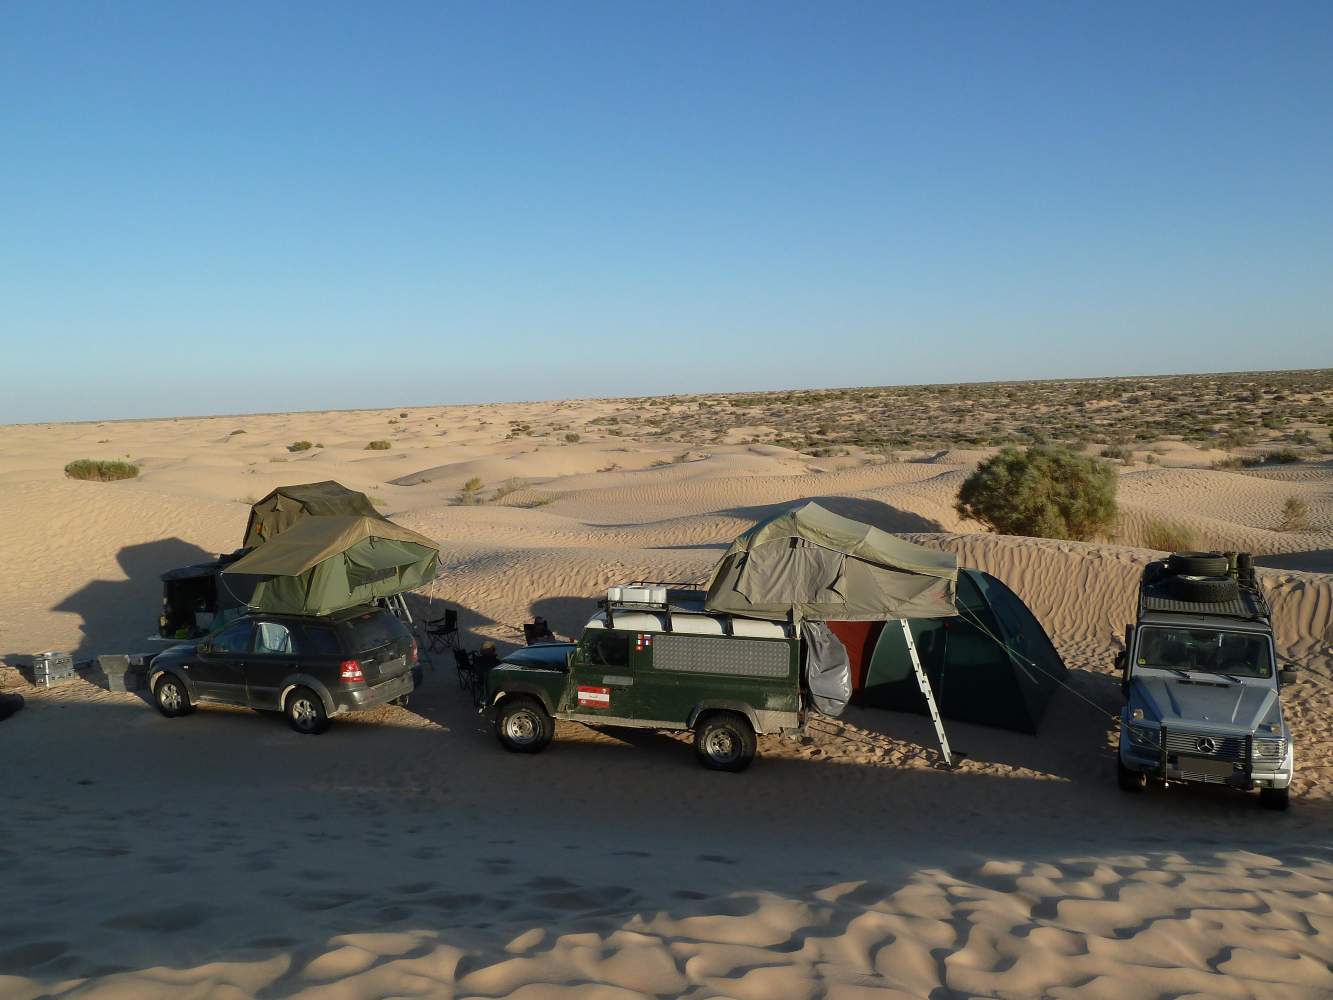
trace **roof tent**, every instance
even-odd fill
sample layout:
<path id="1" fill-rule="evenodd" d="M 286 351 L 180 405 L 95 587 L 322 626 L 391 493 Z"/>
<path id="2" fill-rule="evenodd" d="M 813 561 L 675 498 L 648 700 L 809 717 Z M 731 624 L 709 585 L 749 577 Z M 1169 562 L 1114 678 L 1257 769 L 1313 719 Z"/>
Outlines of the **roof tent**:
<path id="1" fill-rule="evenodd" d="M 304 517 L 321 516 L 360 516 L 384 519 L 365 494 L 348 489 L 335 481 L 313 483 L 278 487 L 252 505 L 242 546 L 250 549 L 274 538 Z"/>
<path id="2" fill-rule="evenodd" d="M 852 693 L 852 670 L 847 651 L 826 623 L 830 621 L 896 621 L 923 698 L 932 716 L 945 762 L 952 765 L 952 754 L 926 678 L 920 666 L 906 619 L 937 619 L 956 615 L 954 595 L 958 573 L 955 555 L 912 544 L 863 521 L 842 516 L 813 501 L 773 515 L 739 536 L 719 561 L 707 585 L 704 604 L 706 611 L 799 624 L 805 656 L 805 679 L 815 706 L 825 714 L 839 715 Z"/>
<path id="3" fill-rule="evenodd" d="M 238 577 L 254 584 L 247 606 L 260 610 L 281 613 L 323 615 L 416 588 L 434 579 L 440 554 L 433 540 L 378 516 L 336 515 L 304 517 L 222 570 L 224 585 Z"/>

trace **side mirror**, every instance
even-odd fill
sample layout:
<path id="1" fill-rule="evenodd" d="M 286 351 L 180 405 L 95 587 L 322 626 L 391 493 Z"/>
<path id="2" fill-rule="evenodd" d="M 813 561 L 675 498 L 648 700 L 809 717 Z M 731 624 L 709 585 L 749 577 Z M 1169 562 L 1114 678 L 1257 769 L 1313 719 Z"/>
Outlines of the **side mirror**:
<path id="1" fill-rule="evenodd" d="M 1291 664 L 1286 664 L 1279 670 L 1278 677 L 1278 681 L 1279 685 L 1285 685 L 1295 683 L 1299 678 L 1299 673 L 1298 668 Z"/>

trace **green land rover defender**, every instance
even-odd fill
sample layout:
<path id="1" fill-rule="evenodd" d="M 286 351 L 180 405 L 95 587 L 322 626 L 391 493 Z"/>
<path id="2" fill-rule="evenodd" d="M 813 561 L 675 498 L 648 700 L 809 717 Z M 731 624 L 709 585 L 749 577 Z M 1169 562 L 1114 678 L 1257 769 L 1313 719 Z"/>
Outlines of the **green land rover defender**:
<path id="1" fill-rule="evenodd" d="M 756 734 L 794 733 L 804 722 L 800 639 L 792 624 L 704 612 L 702 591 L 676 590 L 657 585 L 613 587 L 577 642 L 542 644 L 519 649 L 503 659 L 480 679 L 480 708 L 491 713 L 497 738 L 507 750 L 535 754 L 551 742 L 557 718 L 595 725 L 693 731 L 697 759 L 710 770 L 742 771 L 756 753 Z"/>

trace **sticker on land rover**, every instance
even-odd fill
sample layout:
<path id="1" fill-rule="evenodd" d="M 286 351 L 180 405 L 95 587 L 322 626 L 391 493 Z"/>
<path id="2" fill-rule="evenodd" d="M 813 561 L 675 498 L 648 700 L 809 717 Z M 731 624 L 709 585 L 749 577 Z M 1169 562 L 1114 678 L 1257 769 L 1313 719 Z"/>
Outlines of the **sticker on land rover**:
<path id="1" fill-rule="evenodd" d="M 577 699 L 579 707 L 587 708 L 610 709 L 610 687 L 580 686 L 577 689 Z"/>

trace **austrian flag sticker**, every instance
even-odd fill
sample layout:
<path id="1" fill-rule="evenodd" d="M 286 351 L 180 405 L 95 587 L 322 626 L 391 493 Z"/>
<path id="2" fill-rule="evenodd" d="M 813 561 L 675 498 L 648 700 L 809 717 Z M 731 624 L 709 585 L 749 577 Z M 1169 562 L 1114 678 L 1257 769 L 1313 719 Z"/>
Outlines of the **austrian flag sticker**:
<path id="1" fill-rule="evenodd" d="M 601 709 L 610 709 L 610 687 L 577 686 L 577 699 L 579 707 Z"/>
<path id="2" fill-rule="evenodd" d="M 641 652 L 647 649 L 651 649 L 652 641 L 652 633 L 636 633 L 635 651 Z"/>

